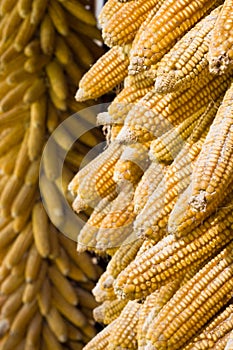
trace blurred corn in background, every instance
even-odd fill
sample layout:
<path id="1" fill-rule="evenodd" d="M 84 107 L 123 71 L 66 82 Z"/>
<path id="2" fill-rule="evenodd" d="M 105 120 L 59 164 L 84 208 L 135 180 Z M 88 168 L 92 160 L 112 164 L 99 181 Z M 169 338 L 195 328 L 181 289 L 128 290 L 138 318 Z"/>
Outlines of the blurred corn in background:
<path id="1" fill-rule="evenodd" d="M 43 149 L 50 135 L 62 121 L 79 110 L 91 105 L 91 103 L 77 103 L 73 97 L 78 83 L 83 74 L 103 52 L 101 45 L 101 35 L 97 29 L 92 4 L 88 1 L 26 0 L 10 1 L 2 0 L 0 6 L 0 207 L 0 349 L 5 350 L 22 349 L 26 350 L 53 349 L 82 349 L 85 343 L 95 335 L 96 331 L 92 316 L 92 310 L 97 304 L 90 292 L 101 271 L 87 252 L 77 256 L 76 244 L 58 231 L 53 222 L 68 227 L 64 213 L 64 209 L 59 199 L 65 192 L 68 202 L 72 200 L 66 189 L 70 180 L 78 169 L 85 154 L 101 140 L 101 133 L 80 117 L 76 121 L 76 128 L 89 131 L 80 137 L 73 147 L 76 151 L 70 150 L 65 161 L 62 175 L 58 171 L 58 159 L 45 157 L 43 179 L 47 195 L 44 200 L 48 206 L 52 208 L 49 219 L 42 203 L 39 190 L 39 169 Z M 53 141 L 52 149 L 67 152 L 72 130 L 69 129 Z M 83 218 L 88 218 L 84 213 Z"/>

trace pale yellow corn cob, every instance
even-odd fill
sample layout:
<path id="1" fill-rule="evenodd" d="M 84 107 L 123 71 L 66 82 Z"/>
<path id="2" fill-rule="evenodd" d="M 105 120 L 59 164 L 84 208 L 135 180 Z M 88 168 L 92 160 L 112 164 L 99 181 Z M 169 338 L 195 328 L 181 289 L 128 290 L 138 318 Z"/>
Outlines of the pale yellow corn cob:
<path id="1" fill-rule="evenodd" d="M 133 198 L 134 192 L 131 185 L 129 185 L 129 190 L 127 186 L 120 192 L 117 198 L 113 200 L 110 207 L 110 211 L 101 222 L 101 225 L 96 237 L 96 248 L 102 250 L 118 247 L 127 239 L 130 241 L 134 240 L 134 235 L 132 235 L 132 227 L 133 221 L 135 217 L 134 209 L 132 200 Z"/>
<path id="2" fill-rule="evenodd" d="M 185 141 L 190 137 L 190 139 L 194 138 L 194 137 L 198 139 L 198 135 L 201 136 L 203 132 L 207 132 L 208 128 L 216 114 L 218 108 L 222 99 L 221 97 L 219 100 L 214 103 L 210 103 L 208 107 L 203 107 L 203 114 L 199 116 L 199 113 L 193 115 L 187 119 L 182 122 L 178 127 L 170 130 L 151 143 L 150 148 L 150 156 L 151 160 L 154 160 L 159 162 L 170 163 L 175 159 L 177 155 L 185 145 Z"/>
<path id="3" fill-rule="evenodd" d="M 225 345 L 221 345 L 223 350 L 224 350 L 228 340 L 226 336 L 230 334 L 230 332 L 233 328 L 233 305 L 231 304 L 226 308 L 218 315 L 202 330 L 200 334 L 191 341 L 183 350 L 196 350 L 200 349 L 204 350 L 208 350 L 212 348 L 219 349 L 220 341 L 224 341 Z"/>
<path id="4" fill-rule="evenodd" d="M 108 301 L 104 301 L 104 303 L 93 310 L 93 314 L 94 318 L 97 322 L 105 324 L 109 324 L 115 320 L 121 313 L 124 307 L 126 306 L 127 302 L 126 300 L 120 300 L 116 299 L 114 300 Z"/>
<path id="5" fill-rule="evenodd" d="M 195 166 L 191 184 L 189 189 L 179 198 L 174 210 L 171 214 L 169 221 L 169 231 L 180 235 L 186 231 L 191 229 L 205 219 L 219 204 L 223 198 L 224 191 L 226 191 L 231 181 L 231 172 L 233 159 L 232 134 L 231 130 L 232 126 L 232 111 L 233 85 L 231 85 L 224 97 L 223 101 L 211 126 L 208 134 Z"/>
<path id="6" fill-rule="evenodd" d="M 178 125 L 183 121 L 194 114 L 203 114 L 203 107 L 208 108 L 210 102 L 218 100 L 229 85 L 229 77 L 226 76 L 216 77 L 210 74 L 202 78 L 199 83 L 185 90 L 162 95 L 154 92 L 150 92 L 136 104 L 128 114 L 126 118 L 124 126 L 118 135 L 117 140 L 120 142 L 137 142 L 148 141 L 160 136 L 165 132 Z"/>
<path id="7" fill-rule="evenodd" d="M 27 330 L 26 337 L 25 350 L 28 349 L 32 349 L 30 348 L 34 347 L 38 346 L 38 343 L 40 339 L 42 327 L 42 320 L 43 320 L 41 315 L 38 311 L 34 316 L 30 323 L 30 324 Z"/>
<path id="8" fill-rule="evenodd" d="M 176 292 L 174 296 L 165 306 L 151 324 L 147 333 L 147 339 L 148 349 L 152 350 L 157 349 L 180 349 L 209 319 L 227 303 L 231 296 L 233 282 L 232 273 L 232 264 L 233 260 L 232 251 L 232 242 L 226 248 L 201 269 L 195 276 Z M 169 313 L 169 318 L 167 317 Z"/>
<path id="9" fill-rule="evenodd" d="M 52 21 L 49 15 L 47 14 L 46 14 L 41 24 L 40 29 L 40 44 L 42 52 L 46 55 L 50 55 L 54 52 L 55 46 L 55 39 L 56 35 L 54 26 Z"/>
<path id="10" fill-rule="evenodd" d="M 187 31 L 215 4 L 216 0 L 205 1 L 201 0 L 198 4 L 194 1 L 178 1 L 170 0 L 168 1 L 164 1 L 158 11 L 153 17 L 140 37 L 130 54 L 130 70 L 136 72 L 147 68 L 159 61 L 163 55 L 167 52 L 182 35 Z"/>
<path id="11" fill-rule="evenodd" d="M 149 166 L 144 173 L 141 179 L 136 188 L 134 196 L 134 210 L 136 214 L 138 214 L 142 211 L 148 200 L 151 195 L 157 187 L 162 179 L 166 171 L 166 167 L 162 164 L 160 164 L 154 161 Z"/>
<path id="12" fill-rule="evenodd" d="M 114 321 L 111 323 L 95 336 L 83 349 L 84 350 L 93 350 L 91 349 L 99 350 L 103 350 L 108 349 L 109 341 L 110 336 L 113 331 L 115 331 L 115 322 L 117 321 Z"/>
<path id="13" fill-rule="evenodd" d="M 104 26 L 102 34 L 105 43 L 110 47 L 117 45 L 122 45 L 127 44 L 132 42 L 140 26 L 144 21 L 147 17 L 149 12 L 153 9 L 159 9 L 161 1 L 157 0 L 139 0 L 137 1 L 133 1 L 126 4 L 120 9 L 108 20 L 107 25 Z M 121 20 L 124 18 L 124 21 Z"/>
<path id="14" fill-rule="evenodd" d="M 151 294 L 147 297 L 140 310 L 139 317 L 137 333 L 138 349 L 142 350 L 146 344 L 146 334 L 152 320 L 156 317 L 159 312 L 163 307 L 171 298 L 180 286 L 180 279 L 177 279 L 160 288 L 160 289 Z"/>
<path id="15" fill-rule="evenodd" d="M 140 240 L 135 240 L 129 244 L 122 244 L 113 256 L 109 263 L 108 263 L 106 271 L 102 274 L 100 278 L 92 292 L 98 302 L 101 302 L 107 300 L 115 300 L 115 294 L 113 288 L 113 283 L 115 279 L 118 275 L 135 257 L 143 241 L 139 239 Z"/>
<path id="16" fill-rule="evenodd" d="M 137 298 L 147 295 L 154 291 L 160 286 L 173 279 L 180 276 L 190 264 L 197 265 L 201 263 L 211 256 L 227 243 L 230 241 L 231 223 L 232 216 L 231 212 L 232 194 L 228 195 L 228 205 L 226 200 L 225 207 L 221 208 L 218 213 L 212 216 L 200 226 L 183 238 L 177 239 L 172 234 L 166 237 L 156 245 L 148 250 L 131 263 L 125 270 L 121 272 L 116 281 L 115 286 L 115 292 L 122 297 Z"/>
<path id="17" fill-rule="evenodd" d="M 212 31 L 221 9 L 221 5 L 218 8 L 212 11 L 209 15 L 205 17 L 192 28 L 188 33 L 184 35 L 162 59 L 158 64 L 157 73 L 157 77 L 155 83 L 155 90 L 160 93 L 166 93 L 187 87 L 201 79 L 202 75 L 206 75 L 209 69 L 208 65 L 207 54 L 212 33 Z"/>
<path id="18" fill-rule="evenodd" d="M 116 46 L 103 55 L 92 67 L 84 76 L 81 80 L 79 84 L 79 89 L 77 92 L 75 97 L 77 101 L 84 101 L 88 99 L 94 99 L 110 91 L 126 77 L 127 73 L 127 69 L 129 62 L 128 55 L 127 53 L 129 48 L 125 47 Z"/>
<path id="19" fill-rule="evenodd" d="M 137 349 L 137 328 L 139 316 L 141 305 L 135 301 L 129 301 L 123 310 L 121 314 L 116 320 L 114 324 L 114 332 L 112 332 L 109 338 L 109 344 L 108 348 L 111 350 L 119 348 L 133 349 Z"/>
<path id="20" fill-rule="evenodd" d="M 88 220 L 81 230 L 78 236 L 78 243 L 77 248 L 78 252 L 82 252 L 86 250 L 96 249 L 96 236 L 103 220 L 110 211 L 111 209 L 111 203 L 112 201 L 115 197 L 115 195 L 110 194 L 99 202 L 94 209 Z"/>
<path id="21" fill-rule="evenodd" d="M 224 72 L 230 67 L 232 67 L 233 57 L 233 45 L 232 40 L 233 36 L 232 19 L 232 8 L 233 4 L 232 0 L 225 0 L 222 9 L 220 13 L 213 31 L 209 47 L 208 59 L 210 64 L 210 71 L 214 73 L 222 74 Z"/>
<path id="22" fill-rule="evenodd" d="M 195 143 L 191 143 L 187 142 L 183 147 L 181 151 L 175 159 L 173 163 L 168 167 L 161 181 L 153 193 L 149 196 L 146 204 L 141 212 L 137 217 L 134 223 L 134 229 L 137 236 L 142 237 L 148 236 L 155 238 L 162 237 L 166 232 L 169 215 L 175 204 L 179 195 L 186 189 L 190 182 L 195 160 L 200 152 L 204 141 L 204 138 Z"/>
<path id="23" fill-rule="evenodd" d="M 105 197 L 111 193 L 116 193 L 116 184 L 113 179 L 113 176 L 115 165 L 119 158 L 122 152 L 122 146 L 120 146 L 116 143 L 113 142 L 105 151 L 96 158 L 80 171 L 73 179 L 69 185 L 69 190 L 74 194 L 78 195 L 75 200 L 73 204 L 73 208 L 78 211 L 84 206 L 88 204 L 94 205 L 104 197 Z"/>
<path id="24" fill-rule="evenodd" d="M 108 24 L 108 21 L 125 5 L 121 4 L 118 0 L 108 0 L 103 7 L 98 17 L 98 21 L 102 28 Z"/>

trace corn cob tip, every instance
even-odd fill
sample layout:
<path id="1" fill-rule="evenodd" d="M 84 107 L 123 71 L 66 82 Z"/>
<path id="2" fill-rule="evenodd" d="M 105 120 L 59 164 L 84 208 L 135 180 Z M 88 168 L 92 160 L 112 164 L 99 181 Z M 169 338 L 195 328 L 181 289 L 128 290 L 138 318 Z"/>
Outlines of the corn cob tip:
<path id="1" fill-rule="evenodd" d="M 121 144 L 125 144 L 136 143 L 137 141 L 137 137 L 133 130 L 132 130 L 126 126 L 124 126 L 119 133 L 116 138 L 116 141 Z"/>
<path id="2" fill-rule="evenodd" d="M 88 207 L 84 200 L 78 196 L 77 196 L 73 202 L 72 206 L 75 212 L 76 211 L 78 213 L 87 209 Z"/>
<path id="3" fill-rule="evenodd" d="M 174 91 L 175 87 L 176 80 L 175 76 L 174 71 L 171 71 L 169 74 L 165 75 L 157 76 L 154 87 L 155 88 L 155 92 L 158 93 L 162 94 L 169 93 L 173 91 Z"/>
<path id="4" fill-rule="evenodd" d="M 233 63 L 225 52 L 223 52 L 220 56 L 216 57 L 209 58 L 209 69 L 210 73 L 222 75 L 221 74 L 227 73 L 226 72 Z"/>
<path id="5" fill-rule="evenodd" d="M 88 99 L 88 97 L 84 89 L 80 88 L 79 88 L 76 93 L 75 97 L 76 101 L 80 102 L 84 101 Z"/>
<path id="6" fill-rule="evenodd" d="M 8 319 L 4 319 L 0 320 L 0 337 L 3 337 L 9 329 L 10 328 L 10 324 Z"/>
<path id="7" fill-rule="evenodd" d="M 96 123 L 98 125 L 103 125 L 112 124 L 112 119 L 108 112 L 103 112 L 101 114 L 100 112 L 97 116 Z"/>

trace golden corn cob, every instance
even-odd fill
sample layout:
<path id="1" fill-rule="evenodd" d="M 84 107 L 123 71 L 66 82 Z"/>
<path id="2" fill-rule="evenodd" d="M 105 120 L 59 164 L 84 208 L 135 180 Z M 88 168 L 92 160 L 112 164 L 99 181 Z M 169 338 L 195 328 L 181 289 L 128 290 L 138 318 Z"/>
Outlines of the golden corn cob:
<path id="1" fill-rule="evenodd" d="M 102 28 L 103 27 L 107 25 L 109 20 L 122 8 L 123 8 L 124 5 L 122 4 L 117 0 L 108 0 L 103 7 L 98 17 L 98 21 Z"/>
<path id="2" fill-rule="evenodd" d="M 151 294 L 147 297 L 140 310 L 139 317 L 137 333 L 138 349 L 143 349 L 146 344 L 146 334 L 152 320 L 156 317 L 159 312 L 163 307 L 171 298 L 180 286 L 180 279 L 177 279 L 160 288 L 160 289 Z"/>
<path id="3" fill-rule="evenodd" d="M 229 85 L 228 76 L 215 77 L 209 74 L 196 85 L 186 89 L 184 92 L 180 91 L 171 93 L 166 95 L 161 95 L 154 92 L 150 92 L 143 98 L 131 109 L 126 118 L 125 123 L 116 140 L 120 142 L 137 142 L 148 141 L 160 136 L 165 132 L 178 125 L 183 121 L 194 114 L 203 114 L 203 107 L 208 108 L 210 102 L 218 100 L 219 98 Z"/>
<path id="4" fill-rule="evenodd" d="M 190 183 L 195 160 L 200 152 L 205 139 L 201 139 L 196 143 L 186 143 L 174 161 L 168 168 L 157 187 L 149 197 L 143 209 L 134 222 L 134 229 L 137 236 L 142 237 L 148 236 L 155 238 L 162 237 L 166 232 L 169 215 L 175 204 L 179 195 L 185 190 Z"/>
<path id="5" fill-rule="evenodd" d="M 221 10 L 221 5 L 219 7 L 213 10 L 209 15 L 205 17 L 192 28 L 188 33 L 184 35 L 162 59 L 158 64 L 157 75 L 155 83 L 155 90 L 160 93 L 167 93 L 190 86 L 192 84 L 201 79 L 202 75 L 206 75 L 208 71 L 208 64 L 207 55 L 213 29 L 216 21 Z"/>
<path id="6" fill-rule="evenodd" d="M 108 301 L 104 301 L 104 303 L 93 310 L 93 314 L 94 318 L 97 322 L 105 324 L 109 324 L 115 320 L 121 313 L 124 307 L 126 306 L 127 302 L 126 300 L 120 300 L 116 299 L 114 300 Z"/>
<path id="7" fill-rule="evenodd" d="M 88 220 L 81 230 L 78 236 L 78 243 L 77 248 L 78 252 L 82 252 L 89 249 L 90 250 L 95 250 L 96 248 L 96 242 L 97 244 L 96 238 L 98 231 L 101 226 L 102 222 L 111 209 L 111 205 L 112 201 L 115 197 L 116 196 L 111 194 L 101 200 L 95 207 L 93 211 Z"/>
<path id="8" fill-rule="evenodd" d="M 135 237 L 131 235 L 132 231 L 132 227 L 133 221 L 135 217 L 134 208 L 132 200 L 133 198 L 134 192 L 130 183 L 129 186 L 124 187 L 116 199 L 111 203 L 110 210 L 102 221 L 96 237 L 96 248 L 101 250 L 105 250 L 108 248 L 113 248 L 118 247 L 127 239 L 131 242 Z"/>
<path id="9" fill-rule="evenodd" d="M 208 349 L 219 346 L 219 342 L 222 340 L 226 346 L 228 337 L 233 327 L 233 305 L 231 304 L 217 316 L 205 327 L 200 334 L 196 337 L 184 348 L 185 350 L 198 349 L 208 350 Z M 226 347 L 223 345 L 223 350 Z"/>
<path id="10" fill-rule="evenodd" d="M 76 211 L 80 211 L 80 208 L 85 208 L 86 204 L 95 206 L 101 198 L 105 197 L 111 193 L 116 193 L 116 184 L 113 179 L 113 176 L 115 165 L 119 158 L 122 152 L 122 147 L 116 143 L 112 143 L 107 149 L 79 172 L 70 183 L 69 188 L 70 191 L 78 195 L 73 203 L 73 207 Z"/>
<path id="11" fill-rule="evenodd" d="M 233 53 L 233 47 L 232 42 L 233 30 L 231 25 L 232 23 L 232 15 L 231 10 L 233 4 L 231 0 L 225 0 L 221 12 L 217 20 L 216 24 L 214 28 L 209 47 L 208 59 L 210 64 L 210 71 L 216 74 L 216 73 L 221 74 L 226 71 L 230 67 L 232 67 Z"/>
<path id="12" fill-rule="evenodd" d="M 101 276 L 95 287 L 92 292 L 98 302 L 101 302 L 107 300 L 115 300 L 115 294 L 113 288 L 113 283 L 116 278 L 121 271 L 134 259 L 142 243 L 142 240 L 138 239 L 129 244 L 125 244 L 121 245 L 112 258 L 108 264 L 105 272 Z"/>
<path id="13" fill-rule="evenodd" d="M 114 329 L 115 327 L 115 333 L 112 332 L 110 336 L 108 348 L 113 350 L 114 349 L 120 348 L 133 349 L 137 349 L 137 337 L 136 339 L 137 332 L 137 328 L 139 316 L 141 305 L 135 301 L 129 301 L 124 308 L 120 316 L 116 319 Z"/>
<path id="14" fill-rule="evenodd" d="M 117 45 L 124 45 L 132 42 L 138 29 L 147 17 L 149 12 L 153 9 L 159 9 L 162 1 L 156 0 L 147 0 L 145 1 L 141 0 L 136 1 L 132 1 L 126 4 L 120 9 L 108 20 L 107 25 L 104 25 L 102 35 L 105 43 L 110 47 Z M 119 21 L 123 18 L 124 19 L 119 26 Z"/>
<path id="15" fill-rule="evenodd" d="M 94 349 L 99 350 L 104 350 L 108 348 L 111 332 L 116 329 L 114 329 L 115 325 L 115 322 L 114 321 L 111 323 L 106 327 L 91 340 L 83 349 L 84 350 L 90 350 Z"/>
<path id="16" fill-rule="evenodd" d="M 164 54 L 173 46 L 175 42 L 199 20 L 217 1 L 212 0 L 210 1 L 202 1 L 199 3 L 187 1 L 182 2 L 178 1 L 164 1 L 158 11 L 153 17 L 146 28 L 144 33 L 140 37 L 130 54 L 130 70 L 136 72 L 140 71 L 149 67 L 159 61 Z"/>
<path id="17" fill-rule="evenodd" d="M 124 47 L 116 46 L 103 55 L 93 66 L 88 72 L 81 80 L 79 84 L 79 89 L 77 92 L 75 97 L 77 101 L 84 101 L 87 99 L 94 99 L 110 91 L 126 77 L 127 73 L 127 68 L 129 63 L 128 54 L 128 46 Z"/>
<path id="18" fill-rule="evenodd" d="M 233 85 L 231 85 L 224 97 L 223 101 L 211 126 L 201 152 L 194 168 L 194 174 L 192 178 L 191 186 L 179 199 L 169 219 L 169 231 L 175 232 L 178 236 L 186 231 L 191 229 L 205 219 L 213 211 L 223 198 L 224 191 L 226 191 L 231 181 L 232 157 L 231 117 L 232 99 Z M 221 161 L 224 157 L 224 162 Z"/>
<path id="19" fill-rule="evenodd" d="M 226 304 L 231 297 L 231 293 L 233 281 L 232 276 L 232 264 L 233 260 L 232 251 L 232 243 L 231 243 L 199 271 L 195 276 L 176 292 L 174 296 L 165 306 L 151 324 L 146 336 L 150 350 L 158 348 L 162 349 L 179 349 L 218 311 Z M 169 313 L 169 319 L 166 317 Z M 208 308 L 208 313 L 205 312 Z"/>
<path id="20" fill-rule="evenodd" d="M 122 297 L 137 298 L 147 295 L 154 291 L 160 286 L 173 279 L 180 276 L 188 267 L 192 263 L 197 266 L 210 257 L 222 247 L 230 241 L 231 219 L 231 209 L 230 205 L 232 196 L 231 193 L 226 201 L 226 207 L 221 208 L 218 213 L 212 216 L 201 225 L 183 238 L 176 239 L 174 235 L 170 235 L 161 240 L 158 244 L 151 248 L 141 255 L 120 273 L 115 283 L 115 292 Z M 169 272 L 170 268 L 173 271 Z"/>
<path id="21" fill-rule="evenodd" d="M 150 196 L 157 187 L 162 179 L 166 171 L 166 169 L 163 165 L 156 162 L 152 162 L 146 170 L 136 188 L 134 196 L 134 210 L 137 215 L 141 212 Z"/>

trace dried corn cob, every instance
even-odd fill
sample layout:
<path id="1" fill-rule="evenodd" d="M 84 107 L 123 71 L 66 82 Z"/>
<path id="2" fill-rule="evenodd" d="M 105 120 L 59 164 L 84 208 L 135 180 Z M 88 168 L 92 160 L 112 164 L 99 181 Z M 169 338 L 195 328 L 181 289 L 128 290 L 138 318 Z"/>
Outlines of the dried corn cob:
<path id="1" fill-rule="evenodd" d="M 200 349 L 207 350 L 214 347 L 218 347 L 220 342 L 222 341 L 224 342 L 223 349 L 224 349 L 227 342 L 229 334 L 233 327 L 233 308 L 232 303 L 216 317 L 203 329 L 201 333 L 190 342 L 184 349 L 187 350 L 191 349 L 195 350 L 196 349 Z"/>
<path id="2" fill-rule="evenodd" d="M 205 142 L 194 169 L 194 174 L 192 178 L 191 186 L 179 199 L 169 219 L 169 231 L 172 231 L 179 235 L 195 226 L 210 214 L 222 200 L 224 191 L 227 189 L 231 180 L 232 158 L 231 123 L 231 110 L 233 85 L 231 85 L 224 97 L 222 104 L 219 108 L 216 116 L 211 126 Z M 182 200 L 188 196 L 188 200 L 184 201 Z M 224 157 L 224 162 L 221 161 Z"/>
<path id="3" fill-rule="evenodd" d="M 115 299 L 115 300 L 108 301 L 104 301 L 104 303 L 93 310 L 94 319 L 98 322 L 102 323 L 107 325 L 108 324 L 112 322 L 119 316 L 120 316 L 121 312 L 126 305 L 128 301 Z"/>
<path id="4" fill-rule="evenodd" d="M 200 152 L 205 139 L 203 138 L 196 143 L 187 142 L 173 162 L 168 168 L 157 187 L 149 197 L 143 209 L 134 222 L 134 229 L 137 236 L 147 236 L 155 238 L 162 237 L 166 232 L 169 215 L 175 204 L 180 193 L 181 193 L 186 189 L 190 182 L 195 160 Z"/>
<path id="5" fill-rule="evenodd" d="M 218 100 L 219 98 L 229 85 L 227 76 L 214 78 L 213 76 L 209 74 L 195 86 L 188 88 L 183 92 L 176 92 L 165 95 L 161 95 L 154 92 L 150 92 L 136 104 L 128 114 L 125 123 L 116 140 L 120 142 L 137 142 L 148 141 L 160 136 L 165 132 L 176 126 L 189 117 L 195 114 L 203 115 L 203 106 L 208 107 L 210 102 Z"/>
<path id="6" fill-rule="evenodd" d="M 115 332 L 110 334 L 108 348 L 113 350 L 118 348 L 137 349 L 137 341 L 136 337 L 137 333 L 137 327 L 140 309 L 141 305 L 135 301 L 129 301 L 123 310 L 120 316 L 116 319 L 115 323 Z"/>
<path id="7" fill-rule="evenodd" d="M 152 320 L 156 317 L 159 312 L 163 307 L 171 298 L 177 290 L 180 284 L 180 279 L 176 279 L 178 280 L 173 281 L 162 287 L 157 291 L 149 295 L 146 299 L 140 310 L 139 317 L 137 333 L 138 349 L 143 349 L 146 344 L 146 334 Z"/>
<path id="8" fill-rule="evenodd" d="M 151 10 L 155 11 L 155 9 L 158 10 L 162 2 L 158 0 L 139 0 L 137 1 L 132 1 L 126 4 L 121 8 L 108 20 L 107 25 L 103 26 L 103 31 L 102 33 L 104 41 L 109 47 L 116 45 L 124 45 L 132 42 L 134 38 L 136 33 L 140 26 L 147 18 L 148 14 Z M 119 24 L 122 18 L 125 20 Z"/>
<path id="9" fill-rule="evenodd" d="M 153 17 L 131 52 L 130 57 L 130 70 L 136 72 L 140 71 L 149 67 L 159 61 L 164 54 L 174 45 L 175 41 L 181 37 L 188 30 L 217 2 L 213 0 L 208 2 L 202 1 L 199 3 L 187 1 L 182 2 L 178 1 L 164 1 L 158 11 Z"/>
<path id="10" fill-rule="evenodd" d="M 231 11 L 232 7 L 232 0 L 226 0 L 223 5 L 221 12 L 217 20 L 216 25 L 213 31 L 209 48 L 209 52 L 208 57 L 210 65 L 210 72 L 221 74 L 225 71 L 230 67 L 232 67 L 232 63 L 233 55 L 232 50 L 233 48 L 232 43 L 232 39 L 233 31 L 231 26 L 232 22 L 232 15 Z"/>
<path id="11" fill-rule="evenodd" d="M 115 322 L 114 321 L 111 323 L 98 334 L 82 349 L 85 350 L 91 350 L 94 348 L 97 350 L 102 350 L 107 349 L 108 345 L 109 345 L 110 337 L 111 334 L 114 329 L 115 326 Z"/>
<path id="12" fill-rule="evenodd" d="M 105 197 L 110 194 L 116 193 L 116 184 L 113 179 L 113 176 L 115 165 L 119 158 L 122 152 L 122 147 L 116 143 L 112 143 L 107 149 L 79 172 L 70 183 L 69 188 L 73 193 L 78 195 L 73 203 L 73 207 L 76 211 L 80 211 L 80 208 L 85 208 L 87 204 L 95 206 L 95 205 L 101 198 Z"/>
<path id="13" fill-rule="evenodd" d="M 160 312 L 156 318 L 151 324 L 147 333 L 147 343 L 150 349 L 155 349 L 159 347 L 162 349 L 178 349 L 184 345 L 192 336 L 198 330 L 223 306 L 224 306 L 231 297 L 232 281 L 232 242 L 226 248 L 201 269 L 195 276 L 176 292 L 174 296 L 165 306 Z M 169 322 L 166 316 L 169 312 Z M 208 307 L 208 313 L 205 312 Z"/>
<path id="14" fill-rule="evenodd" d="M 79 89 L 77 92 L 75 97 L 77 101 L 84 101 L 87 99 L 94 99 L 102 95 L 111 90 L 124 79 L 127 74 L 127 67 L 129 63 L 128 54 L 129 47 L 124 47 L 116 46 L 110 50 L 96 62 L 96 63 L 82 79 L 79 85 Z"/>
<path id="15" fill-rule="evenodd" d="M 200 226 L 183 238 L 177 239 L 172 234 L 161 240 L 158 244 L 151 248 L 132 262 L 118 277 L 115 284 L 115 292 L 122 297 L 134 298 L 140 298 L 153 292 L 160 286 L 173 279 L 180 276 L 191 263 L 197 266 L 210 257 L 222 247 L 231 240 L 230 232 L 231 228 L 231 195 L 229 195 L 228 200 L 225 205 L 218 213 L 212 216 Z"/>
<path id="16" fill-rule="evenodd" d="M 162 59 L 158 64 L 157 75 L 155 83 L 155 90 L 160 93 L 167 93 L 181 89 L 191 85 L 200 79 L 202 75 L 206 75 L 208 71 L 208 65 L 207 54 L 214 26 L 222 7 L 220 6 L 213 10 L 209 15 L 205 17 L 192 28 L 188 33 L 184 35 Z"/>

